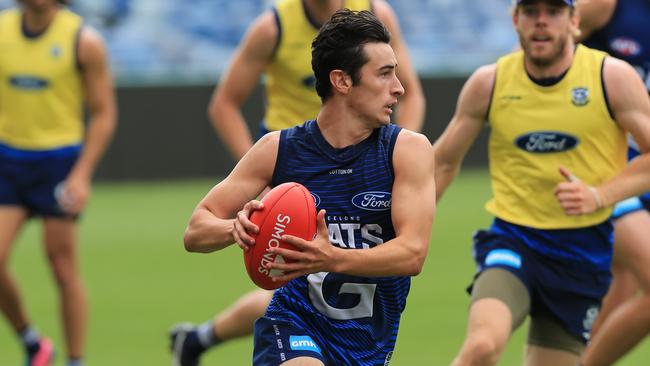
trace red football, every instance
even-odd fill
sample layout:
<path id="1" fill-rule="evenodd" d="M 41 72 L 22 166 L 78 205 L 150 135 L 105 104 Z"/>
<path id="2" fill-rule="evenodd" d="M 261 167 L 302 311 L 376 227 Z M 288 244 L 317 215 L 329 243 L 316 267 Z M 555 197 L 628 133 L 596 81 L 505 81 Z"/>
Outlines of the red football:
<path id="1" fill-rule="evenodd" d="M 283 257 L 267 251 L 271 247 L 278 247 L 295 250 L 293 246 L 280 239 L 282 235 L 290 235 L 302 238 L 306 240 L 312 240 L 316 232 L 316 209 L 314 200 L 308 189 L 297 183 L 289 182 L 278 185 L 267 193 L 263 198 L 264 208 L 251 214 L 250 220 L 260 228 L 259 233 L 253 236 L 255 240 L 255 245 L 243 254 L 247 271 L 253 282 L 260 287 L 269 290 L 278 288 L 286 284 L 286 282 L 273 282 L 272 277 L 282 275 L 284 271 L 267 269 L 264 265 L 275 262 L 285 262 Z"/>

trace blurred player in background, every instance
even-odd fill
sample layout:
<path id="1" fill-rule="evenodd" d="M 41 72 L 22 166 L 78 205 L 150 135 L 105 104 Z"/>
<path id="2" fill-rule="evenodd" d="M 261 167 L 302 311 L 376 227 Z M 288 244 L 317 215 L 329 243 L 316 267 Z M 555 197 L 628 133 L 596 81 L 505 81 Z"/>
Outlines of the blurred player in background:
<path id="1" fill-rule="evenodd" d="M 617 204 L 614 211 L 615 234 L 614 257 L 612 265 L 613 281 L 600 313 L 595 324 L 591 340 L 582 358 L 582 364 L 586 366 L 611 365 L 640 341 L 650 330 L 650 237 L 647 232 L 650 225 L 650 193 L 628 199 Z M 608 52 L 612 56 L 622 59 L 633 65 L 645 82 L 646 87 L 650 94 L 650 0 L 590 0 L 579 1 L 577 6 L 580 16 L 581 39 L 585 45 Z M 630 139 L 630 159 L 639 154 L 639 148 L 634 140 Z M 641 295 L 635 296 L 640 287 Z"/>
<path id="2" fill-rule="evenodd" d="M 104 43 L 96 32 L 84 26 L 81 18 L 61 6 L 65 1 L 47 0 L 20 0 L 18 9 L 9 9 L 0 13 L 0 309 L 25 345 L 28 366 L 51 365 L 53 352 L 50 340 L 40 335 L 27 316 L 15 282 L 9 272 L 8 265 L 12 245 L 20 229 L 30 216 L 40 216 L 43 221 L 44 248 L 59 290 L 60 308 L 70 366 L 82 365 L 87 313 L 86 297 L 79 271 L 77 248 L 77 220 L 90 196 L 92 174 L 112 135 L 116 124 L 116 107 Z M 83 111 L 84 101 L 91 117 L 88 128 L 84 132 Z"/>
<path id="3" fill-rule="evenodd" d="M 613 229 L 610 205 L 639 193 L 650 188 L 650 102 L 638 74 L 626 63 L 598 51 L 575 45 L 573 39 L 580 23 L 572 0 L 516 0 L 512 18 L 523 50 L 500 58 L 497 63 L 479 68 L 469 79 L 460 94 L 455 114 L 446 130 L 435 144 L 437 191 L 440 196 L 460 169 L 461 160 L 487 120 L 491 128 L 489 145 L 490 169 L 494 197 L 486 206 L 495 217 L 491 229 L 475 234 L 474 255 L 478 268 L 471 292 L 472 297 L 466 339 L 452 365 L 495 365 L 512 333 L 530 314 L 530 326 L 525 361 L 527 365 L 575 366 L 589 337 L 590 329 L 610 283 Z M 626 166 L 626 130 L 632 134 L 644 154 Z"/>
<path id="4" fill-rule="evenodd" d="M 312 61 L 318 94 L 322 99 L 322 106 L 316 120 L 307 121 L 304 125 L 264 135 L 240 161 L 230 175 L 211 190 L 195 209 L 185 234 L 185 246 L 189 251 L 206 252 L 222 249 L 235 241 L 246 251 L 253 243 L 249 235 L 258 228 L 248 220 L 251 212 L 262 207 L 255 199 L 265 187 L 292 181 L 301 183 L 320 197 L 317 236 L 312 242 L 296 238 L 286 240 L 297 246 L 298 251 L 273 250 L 282 256 L 298 262 L 285 264 L 273 263 L 267 268 L 285 271 L 280 280 L 294 279 L 276 292 L 265 316 L 255 321 L 255 345 L 253 365 L 366 365 L 387 364 L 391 357 L 401 313 L 404 308 L 411 275 L 419 274 L 427 251 L 435 206 L 435 185 L 433 177 L 433 152 L 426 137 L 390 124 L 393 108 L 404 90 L 396 75 L 397 58 L 389 44 L 390 35 L 378 19 L 368 11 L 354 12 L 346 9 L 337 11 L 321 29 L 313 44 Z M 391 208 L 381 211 L 370 211 L 354 206 L 351 201 L 359 192 L 381 191 L 391 195 Z M 330 238 L 327 228 L 345 232 Z M 340 293 L 341 289 L 358 295 L 351 298 Z M 295 337 L 301 340 L 298 346 L 288 340 Z M 303 173 L 305 164 L 312 168 L 309 174 Z M 331 187 L 345 187 L 342 192 Z M 346 171 L 339 175 L 331 171 Z"/>
<path id="5" fill-rule="evenodd" d="M 241 107 L 256 86 L 261 76 L 265 75 L 267 106 L 264 118 L 260 126 L 259 137 L 265 133 L 295 126 L 315 117 L 320 109 L 321 102 L 314 88 L 314 77 L 311 67 L 311 43 L 320 27 L 337 9 L 370 10 L 385 24 L 391 34 L 391 44 L 399 61 L 398 76 L 406 91 L 401 99 L 396 120 L 399 125 L 417 132 L 422 128 L 425 106 L 421 85 L 413 68 L 395 14 L 384 0 L 279 0 L 272 9 L 261 15 L 251 26 L 241 44 L 236 51 L 227 71 L 216 89 L 209 108 L 209 116 L 222 140 L 236 160 L 240 160 L 253 144 L 253 139 L 241 112 Z M 228 340 L 252 334 L 254 320 L 263 315 L 274 292 L 258 290 L 245 295 L 227 309 L 196 328 L 190 324 L 181 324 L 174 327 L 171 333 L 174 364 L 186 366 L 198 364 L 199 355 L 209 347 Z"/>

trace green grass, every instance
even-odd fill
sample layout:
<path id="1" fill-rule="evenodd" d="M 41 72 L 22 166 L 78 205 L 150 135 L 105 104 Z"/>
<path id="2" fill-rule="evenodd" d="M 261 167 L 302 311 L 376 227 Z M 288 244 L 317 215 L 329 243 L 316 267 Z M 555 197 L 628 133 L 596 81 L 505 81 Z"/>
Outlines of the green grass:
<path id="1" fill-rule="evenodd" d="M 232 247 L 212 255 L 190 254 L 183 250 L 182 233 L 193 207 L 215 182 L 202 180 L 197 181 L 97 184 L 91 203 L 81 222 L 81 243 L 82 269 L 89 293 L 90 317 L 86 362 L 91 366 L 170 365 L 167 332 L 170 326 L 179 321 L 202 322 L 253 287 L 246 274 L 239 249 Z M 428 258 L 423 273 L 415 278 L 402 323 L 393 365 L 449 365 L 464 337 L 468 298 L 464 290 L 474 271 L 470 250 L 473 230 L 489 225 L 490 219 L 482 205 L 489 196 L 489 185 L 484 172 L 470 172 L 460 176 L 447 193 L 438 210 Z M 65 366 L 55 291 L 41 250 L 39 222 L 31 222 L 16 243 L 11 266 L 20 284 L 29 313 L 40 331 L 52 337 L 59 354 L 57 365 Z M 247 338 L 226 344 L 206 354 L 203 365 L 250 365 L 251 339 Z M 22 351 L 6 322 L 0 322 L 0 366 L 22 365 Z M 499 365 L 520 365 L 525 333 L 521 329 L 513 337 Z M 641 345 L 619 365 L 645 365 L 650 357 L 648 343 Z"/>

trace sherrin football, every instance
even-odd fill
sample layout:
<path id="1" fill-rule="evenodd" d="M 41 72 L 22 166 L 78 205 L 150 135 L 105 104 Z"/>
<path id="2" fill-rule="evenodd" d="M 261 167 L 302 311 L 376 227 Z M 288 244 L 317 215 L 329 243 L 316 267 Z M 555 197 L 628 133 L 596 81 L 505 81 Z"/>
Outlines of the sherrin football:
<path id="1" fill-rule="evenodd" d="M 266 264 L 276 262 L 285 262 L 284 257 L 267 251 L 272 247 L 277 247 L 295 250 L 294 246 L 281 240 L 282 235 L 290 235 L 302 238 L 306 240 L 312 240 L 316 232 L 316 208 L 314 200 L 309 190 L 299 183 L 289 182 L 278 185 L 267 193 L 262 199 L 264 205 L 263 209 L 254 211 L 250 216 L 250 220 L 259 227 L 259 233 L 252 235 L 256 242 L 249 250 L 244 252 L 244 259 L 247 271 L 253 282 L 259 287 L 269 290 L 278 288 L 286 284 L 286 282 L 273 282 L 272 277 L 285 274 L 280 270 L 271 270 L 265 267 Z"/>

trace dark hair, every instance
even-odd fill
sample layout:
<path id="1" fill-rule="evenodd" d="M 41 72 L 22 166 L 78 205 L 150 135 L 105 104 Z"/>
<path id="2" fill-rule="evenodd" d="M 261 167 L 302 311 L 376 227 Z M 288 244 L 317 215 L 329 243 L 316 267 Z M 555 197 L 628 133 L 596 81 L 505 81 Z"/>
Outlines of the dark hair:
<path id="1" fill-rule="evenodd" d="M 330 19 L 322 27 L 312 43 L 312 68 L 316 79 L 315 86 L 317 93 L 323 102 L 332 95 L 332 88 L 329 75 L 332 70 L 340 69 L 352 77 L 353 85 L 357 85 L 360 79 L 360 68 L 369 61 L 363 49 L 363 44 L 375 42 L 390 43 L 390 34 L 383 24 L 370 11 L 354 11 L 344 8 L 335 12 Z"/>

